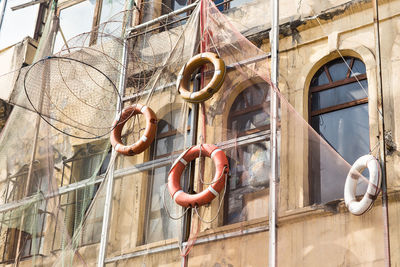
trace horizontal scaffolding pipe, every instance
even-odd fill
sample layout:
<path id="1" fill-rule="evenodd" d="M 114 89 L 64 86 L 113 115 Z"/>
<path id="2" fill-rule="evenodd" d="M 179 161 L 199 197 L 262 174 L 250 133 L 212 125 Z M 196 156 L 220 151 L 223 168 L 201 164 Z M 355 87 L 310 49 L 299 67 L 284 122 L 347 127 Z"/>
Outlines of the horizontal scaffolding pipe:
<path id="1" fill-rule="evenodd" d="M 149 29 L 136 34 L 130 35 L 129 34 L 128 38 L 132 38 L 151 32 L 164 27 L 178 22 L 183 21 L 189 18 L 190 16 L 191 15 L 187 15 L 187 16 L 179 18 L 179 19 L 172 21 L 166 23 L 160 26 Z M 230 2 L 234 0 L 226 0 L 222 2 L 215 5 L 217 7 L 228 4 Z M 182 9 L 176 10 L 180 12 L 179 14 L 195 9 L 193 7 L 188 10 L 185 10 L 181 12 L 181 10 Z M 159 17 L 158 17 L 156 22 L 151 21 L 154 25 L 158 22 L 164 20 Z M 169 17 L 177 14 L 171 14 L 176 11 L 174 11 L 170 13 L 162 16 L 167 16 Z"/>
<path id="2" fill-rule="evenodd" d="M 37 195 L 31 196 L 12 202 L 0 205 L 0 213 L 2 213 L 27 205 L 34 203 L 43 199 L 47 200 L 67 193 L 103 182 L 104 178 L 104 174 L 95 178 L 96 179 L 91 178 L 67 185 L 61 187 L 57 190 L 53 192 L 42 193 L 41 198 Z M 123 169 L 115 170 L 114 177 L 115 179 L 119 179 L 125 176 L 147 171 L 159 167 L 166 166 L 177 159 L 179 155 L 172 155 L 165 158 L 146 162 L 130 167 Z M 228 149 L 238 145 L 244 145 L 264 140 L 266 140 L 270 134 L 269 130 L 256 133 L 250 135 L 224 141 L 215 145 L 223 149 Z"/>
<path id="3" fill-rule="evenodd" d="M 226 66 L 227 71 L 228 71 L 238 66 L 243 65 L 254 63 L 256 62 L 270 57 L 270 53 L 265 53 L 267 54 L 262 55 L 249 59 L 248 59 L 238 62 L 233 63 Z M 122 100 L 124 102 L 130 101 L 134 101 L 136 98 L 141 97 L 148 94 L 148 93 L 152 91 L 152 89 L 148 89 L 142 92 L 136 93 L 130 96 L 123 97 Z M 166 88 L 176 86 L 176 82 L 171 82 L 173 83 L 168 83 L 163 85 L 156 88 L 155 88 L 154 92 L 155 92 L 166 89 Z"/>
<path id="4" fill-rule="evenodd" d="M 196 239 L 196 245 L 217 241 L 246 235 L 251 234 L 268 231 L 269 230 L 268 225 L 259 226 L 250 228 L 245 230 L 240 230 L 228 233 L 223 233 L 200 238 Z M 161 246 L 148 249 L 145 249 L 130 253 L 106 259 L 104 263 L 111 263 L 136 257 L 151 254 L 178 249 L 178 244 L 179 243 L 175 242 L 168 245 Z M 184 242 L 181 246 L 186 246 L 188 242 Z"/>
<path id="5" fill-rule="evenodd" d="M 169 18 L 170 17 L 181 14 L 194 9 L 199 2 L 199 0 L 197 0 L 197 1 L 189 5 L 177 10 L 171 12 L 167 14 L 161 16 L 149 21 L 130 28 L 127 31 L 128 36 L 131 33 L 142 29 L 153 25 L 158 23 Z"/>

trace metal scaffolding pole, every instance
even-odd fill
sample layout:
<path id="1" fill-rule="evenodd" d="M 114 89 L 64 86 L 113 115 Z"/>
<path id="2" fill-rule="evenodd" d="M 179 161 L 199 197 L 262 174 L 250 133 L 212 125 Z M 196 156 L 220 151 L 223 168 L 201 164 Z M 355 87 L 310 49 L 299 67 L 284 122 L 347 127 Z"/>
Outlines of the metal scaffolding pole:
<path id="1" fill-rule="evenodd" d="M 0 9 L 1 7 L 0 14 L 0 32 L 1 34 L 1 30 L 5 14 L 7 5 L 7 0 L 3 0 L 3 3 L 1 3 L 1 0 L 0 1 Z"/>
<path id="2" fill-rule="evenodd" d="M 382 75 L 380 40 L 379 13 L 378 0 L 373 0 L 372 2 L 373 10 L 375 43 L 376 63 L 377 85 L 378 110 L 379 114 L 379 126 L 380 156 L 379 154 L 380 159 L 382 174 L 382 183 L 381 187 L 382 191 L 382 208 L 383 214 L 384 236 L 384 251 L 385 267 L 391 267 L 390 243 L 389 224 L 388 203 L 387 188 L 386 165 L 386 155 L 385 151 L 386 147 L 385 140 L 385 128 L 384 117 L 383 98 Z"/>
<path id="3" fill-rule="evenodd" d="M 271 93 L 271 108 L 270 112 L 271 132 L 270 144 L 271 158 L 271 171 L 269 183 L 270 190 L 269 191 L 269 248 L 269 267 L 275 267 L 277 264 L 277 231 L 276 227 L 277 221 L 277 187 L 278 181 L 277 172 L 278 168 L 277 159 L 277 110 L 278 107 L 277 102 L 277 96 L 279 65 L 278 53 L 279 47 L 279 0 L 271 0 L 271 4 L 272 16 L 270 36 L 271 52 L 271 80 L 272 84 Z"/>
<path id="4" fill-rule="evenodd" d="M 108 241 L 108 230 L 110 221 L 112 200 L 113 189 L 114 175 L 116 152 L 113 147 L 111 158 L 111 165 L 109 168 L 107 175 L 106 194 L 104 212 L 103 218 L 101 238 L 99 251 L 98 262 L 97 267 L 103 267 L 105 262 L 107 245 Z M 132 11 L 134 4 L 134 0 L 130 0 L 126 20 L 124 33 L 123 38 L 124 38 L 122 54 L 122 63 L 123 63 L 119 79 L 119 83 L 118 90 L 121 97 L 124 93 L 125 86 L 126 80 L 126 72 L 128 61 L 128 38 L 127 40 L 128 27 L 130 27 L 132 22 Z M 122 104 L 122 98 L 119 98 L 117 104 L 117 111 L 119 108 Z"/>

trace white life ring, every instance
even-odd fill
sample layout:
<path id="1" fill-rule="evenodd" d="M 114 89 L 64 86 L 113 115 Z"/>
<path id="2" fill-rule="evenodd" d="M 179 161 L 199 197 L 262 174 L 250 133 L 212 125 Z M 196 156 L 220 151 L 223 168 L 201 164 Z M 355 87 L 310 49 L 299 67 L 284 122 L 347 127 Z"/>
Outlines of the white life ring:
<path id="1" fill-rule="evenodd" d="M 346 206 L 351 213 L 355 215 L 361 215 L 369 209 L 379 193 L 381 182 L 381 172 L 380 168 L 379 163 L 376 158 L 371 155 L 365 155 L 356 160 L 356 161 L 351 168 L 347 177 L 344 189 L 344 198 Z M 367 190 L 364 196 L 360 202 L 356 201 L 356 192 L 357 182 L 365 168 L 368 168 L 370 177 Z"/>

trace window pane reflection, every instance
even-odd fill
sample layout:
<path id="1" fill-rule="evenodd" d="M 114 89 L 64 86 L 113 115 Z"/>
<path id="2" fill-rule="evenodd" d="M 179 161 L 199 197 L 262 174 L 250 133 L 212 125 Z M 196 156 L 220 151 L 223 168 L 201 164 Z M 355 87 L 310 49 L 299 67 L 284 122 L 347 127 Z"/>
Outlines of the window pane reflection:
<path id="1" fill-rule="evenodd" d="M 261 197 L 263 202 L 267 196 L 267 192 L 265 191 L 259 196 L 255 193 L 266 189 L 269 185 L 270 161 L 270 157 L 269 142 L 262 142 L 238 147 L 227 152 L 229 160 L 231 176 L 228 181 L 227 190 L 227 198 L 225 211 L 225 223 L 234 223 L 260 217 L 267 216 L 267 209 L 262 209 L 258 206 L 252 208 L 251 199 L 253 202 L 256 197 Z M 254 214 L 251 212 L 254 208 L 258 210 L 258 214 Z M 255 204 L 258 205 L 265 205 L 260 203 Z"/>
<path id="2" fill-rule="evenodd" d="M 367 80 L 363 80 L 359 82 L 361 83 L 356 82 L 340 86 L 330 89 L 314 93 L 312 93 L 311 106 L 312 111 L 322 109 L 333 106 L 361 99 L 368 97 L 367 93 L 368 87 Z"/>
<path id="3" fill-rule="evenodd" d="M 171 165 L 162 167 L 156 168 L 153 173 L 149 172 L 150 178 L 152 180 L 150 194 L 151 194 L 150 201 L 150 209 L 148 212 L 148 220 L 146 234 L 146 243 L 157 242 L 155 241 L 170 239 L 178 236 L 179 226 L 180 221 L 169 219 L 168 212 L 174 217 L 178 217 L 182 213 L 182 209 L 178 205 L 174 204 L 170 197 L 168 192 L 165 188 L 167 182 L 168 174 Z M 162 204 L 165 203 L 165 206 Z M 168 211 L 165 209 L 168 208 Z"/>
<path id="4" fill-rule="evenodd" d="M 329 72 L 333 82 L 345 79 L 348 72 L 348 68 L 347 66 L 350 66 L 351 59 L 347 58 L 344 60 L 346 60 L 346 64 L 345 62 L 344 63 L 342 58 L 338 58 L 338 59 L 332 62 L 328 68 Z"/>
<path id="5" fill-rule="evenodd" d="M 107 21 L 112 17 L 123 10 L 124 8 L 125 0 L 115 0 L 111 1 L 107 0 L 103 0 L 102 5 L 100 20 L 100 24 L 103 23 Z"/>
<path id="6" fill-rule="evenodd" d="M 65 37 L 67 41 L 72 38 L 82 33 L 89 32 L 92 30 L 92 25 L 94 13 L 95 6 L 96 0 L 92 0 L 90 1 L 85 1 L 67 8 L 61 10 L 60 15 L 60 27 L 63 32 Z M 60 33 L 58 31 L 56 38 L 54 49 L 55 53 L 61 50 L 64 45 L 64 42 Z M 88 36 L 85 45 L 88 45 L 90 41 Z"/>
<path id="7" fill-rule="evenodd" d="M 368 103 L 356 106 L 312 117 L 312 126 L 345 160 L 351 164 L 359 157 L 369 153 L 369 133 L 368 110 Z"/>

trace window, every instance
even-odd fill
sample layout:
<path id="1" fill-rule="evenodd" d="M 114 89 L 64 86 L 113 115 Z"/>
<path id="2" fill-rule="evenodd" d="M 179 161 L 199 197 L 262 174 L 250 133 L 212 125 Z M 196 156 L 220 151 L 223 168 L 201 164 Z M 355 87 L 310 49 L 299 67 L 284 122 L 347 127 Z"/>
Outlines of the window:
<path id="1" fill-rule="evenodd" d="M 123 10 L 125 1 L 123 0 L 114 1 L 102 0 L 95 0 L 79 1 L 75 0 L 72 4 L 67 3 L 64 5 L 60 4 L 59 14 L 60 20 L 60 28 L 65 37 L 66 41 L 82 33 L 91 32 L 99 23 L 103 23 L 110 19 L 114 15 Z M 54 49 L 55 52 L 61 51 L 65 44 L 60 31 L 57 34 Z M 85 46 L 94 43 L 97 37 L 96 35 L 92 35 L 85 40 Z M 77 45 L 82 45 L 84 44 L 74 44 Z"/>
<path id="2" fill-rule="evenodd" d="M 1 214 L 0 234 L 3 240 L 0 249 L 1 263 L 7 263 L 14 262 L 17 255 L 18 240 L 20 243 L 20 258 L 26 258 L 31 256 L 41 254 L 43 243 L 43 230 L 45 226 L 46 206 L 46 201 L 40 201 L 22 209 L 17 209 Z M 26 164 L 16 173 L 7 177 L 7 189 L 5 195 L 5 203 L 16 201 L 24 197 L 29 168 L 29 164 Z M 33 169 L 28 196 L 32 196 L 41 191 L 46 192 L 48 186 L 46 180 L 48 175 L 44 166 L 41 166 L 38 160 L 33 165 Z M 22 216 L 24 216 L 24 227 L 21 227 Z"/>
<path id="3" fill-rule="evenodd" d="M 255 0 L 233 0 L 233 1 L 229 3 L 229 8 L 233 8 L 240 7 L 246 4 L 253 2 Z"/>
<path id="4" fill-rule="evenodd" d="M 59 17 L 60 19 L 59 26 L 67 41 L 78 34 L 86 32 L 90 32 L 92 28 L 93 17 L 95 9 L 95 1 L 84 1 L 69 7 L 60 10 Z M 54 51 L 58 51 L 62 49 L 65 44 L 64 43 L 60 29 L 57 34 L 54 47 Z"/>
<path id="5" fill-rule="evenodd" d="M 174 11 L 182 8 L 188 4 L 192 3 L 191 2 L 190 0 L 164 0 L 162 1 L 163 5 L 162 10 L 162 14 L 166 14 L 172 11 Z"/>
<path id="6" fill-rule="evenodd" d="M 165 196 L 167 208 L 171 213 L 176 208 L 175 204 L 170 205 L 168 190 L 164 191 L 171 165 L 169 161 L 167 165 L 156 167 L 149 172 L 150 180 L 148 190 L 148 207 L 149 207 L 147 216 L 145 242 L 149 243 L 161 240 L 169 239 L 178 236 L 177 231 L 179 228 L 176 220 L 171 220 L 168 215 L 167 211 L 165 209 L 161 198 Z M 177 132 L 182 122 L 181 110 L 174 110 L 161 119 L 158 123 L 156 139 L 151 148 L 151 156 L 153 160 L 161 160 L 164 158 L 168 158 L 172 154 L 178 154 L 182 152 L 184 145 L 184 135 Z M 190 143 L 191 139 L 190 134 L 190 128 L 187 126 L 187 143 Z M 190 113 L 187 125 L 190 125 Z M 186 171 L 184 175 L 188 175 L 188 171 Z"/>
<path id="7" fill-rule="evenodd" d="M 107 22 L 109 20 L 114 16 L 123 10 L 124 10 L 124 8 L 125 0 L 112 0 L 114 1 L 106 0 L 102 0 L 101 12 L 100 19 L 100 24 L 103 23 Z"/>
<path id="8" fill-rule="evenodd" d="M 79 245 L 86 245 L 99 242 L 101 237 L 101 233 L 104 203 L 104 196 L 97 199 L 90 215 L 88 209 L 98 189 L 99 184 L 96 185 L 88 186 L 60 196 L 60 208 L 58 211 L 53 241 L 53 250 L 59 249 L 64 245 L 68 244 L 68 238 L 73 236 L 83 223 L 83 219 L 87 216 L 86 220 L 90 220 L 83 230 L 79 237 Z M 71 184 L 88 179 L 95 179 L 95 176 L 105 173 L 111 154 L 108 150 L 108 141 L 103 140 L 82 145 L 75 148 L 75 153 L 71 158 L 63 160 L 63 174 L 61 186 Z M 65 229 L 61 229 L 57 223 L 64 220 Z M 63 230 L 66 232 L 67 236 L 62 236 Z"/>
<path id="9" fill-rule="evenodd" d="M 312 78 L 310 88 L 310 118 L 312 127 L 351 165 L 358 157 L 369 153 L 369 132 L 368 109 L 368 85 L 365 66 L 363 62 L 356 58 L 347 57 L 336 59 L 321 67 Z M 312 182 L 311 186 L 312 196 L 312 202 L 317 203 L 322 203 L 343 197 L 343 188 L 346 176 L 337 179 L 337 181 L 327 181 L 321 180 L 320 175 L 321 170 L 313 161 L 311 164 L 311 172 Z M 318 153 L 318 151 L 311 151 L 311 153 Z M 358 190 L 363 190 L 361 186 Z"/>
<path id="10" fill-rule="evenodd" d="M 228 180 L 227 189 L 224 206 L 224 224 L 229 224 L 261 217 L 267 216 L 268 206 L 266 198 L 268 197 L 269 177 L 270 161 L 269 140 L 269 86 L 265 83 L 257 83 L 248 87 L 238 95 L 231 107 L 228 118 L 228 139 L 235 139 L 235 147 L 225 150 L 229 160 L 231 177 Z"/>
<path id="11" fill-rule="evenodd" d="M 12 1 L 0 1 L 0 18 L 4 7 L 4 17 L 0 23 L 0 50 L 4 48 L 19 42 L 23 40 L 26 36 L 30 36 L 32 39 L 35 35 L 35 31 L 39 10 L 39 5 L 33 5 L 20 9 L 13 11 L 10 9 L 13 7 L 28 2 L 25 0 L 16 0 Z"/>
<path id="12" fill-rule="evenodd" d="M 4 101 L 0 99 L 0 135 L 2 131 L 10 114 L 13 107 Z"/>

